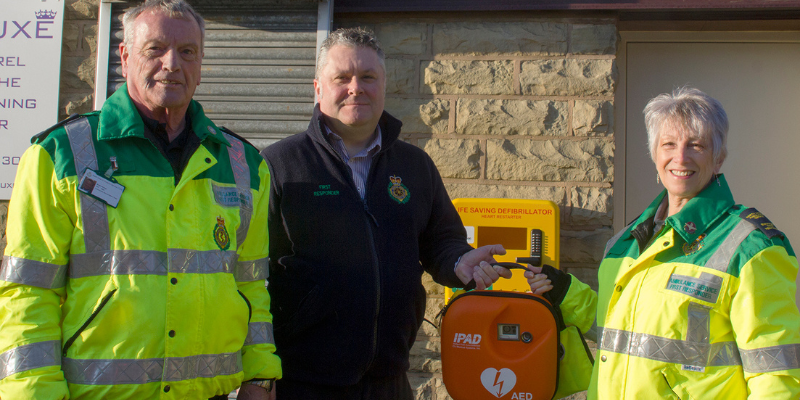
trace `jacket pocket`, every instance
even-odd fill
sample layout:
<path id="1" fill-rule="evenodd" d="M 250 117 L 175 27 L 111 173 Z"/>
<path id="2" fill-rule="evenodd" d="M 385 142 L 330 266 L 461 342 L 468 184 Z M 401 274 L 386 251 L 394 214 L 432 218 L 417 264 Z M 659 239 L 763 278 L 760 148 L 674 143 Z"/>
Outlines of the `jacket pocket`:
<path id="1" fill-rule="evenodd" d="M 65 341 L 63 347 L 62 352 L 62 356 L 66 357 L 68 350 L 81 334 L 92 322 L 98 315 L 106 305 L 114 294 L 115 294 L 118 289 L 114 288 L 104 296 L 98 305 L 94 309 L 90 315 L 85 321 L 72 336 Z"/>
<path id="2" fill-rule="evenodd" d="M 286 337 L 291 340 L 291 335 L 301 332 L 318 323 L 324 319 L 329 314 L 333 312 L 333 307 L 330 301 L 321 301 L 321 290 L 320 286 L 314 286 L 301 301 L 296 311 L 291 315 L 286 318 L 286 320 L 275 327 L 275 335 L 290 335 Z"/>

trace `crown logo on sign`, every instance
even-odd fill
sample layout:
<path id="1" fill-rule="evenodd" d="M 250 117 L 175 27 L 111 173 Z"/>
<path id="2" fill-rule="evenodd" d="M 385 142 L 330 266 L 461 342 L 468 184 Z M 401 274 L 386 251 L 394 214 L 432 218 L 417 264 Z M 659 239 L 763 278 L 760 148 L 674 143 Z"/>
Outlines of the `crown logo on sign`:
<path id="1" fill-rule="evenodd" d="M 41 11 L 36 11 L 35 14 L 37 19 L 45 19 L 49 20 L 51 19 L 55 19 L 57 12 L 53 11 L 45 10 L 39 10 Z"/>

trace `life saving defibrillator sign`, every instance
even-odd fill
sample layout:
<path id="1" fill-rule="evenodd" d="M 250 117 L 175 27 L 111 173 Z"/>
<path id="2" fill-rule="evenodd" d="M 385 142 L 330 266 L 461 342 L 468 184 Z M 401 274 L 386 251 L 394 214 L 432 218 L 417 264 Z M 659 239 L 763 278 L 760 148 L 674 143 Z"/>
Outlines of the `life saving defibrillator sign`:
<path id="1" fill-rule="evenodd" d="M 540 200 L 513 199 L 460 198 L 452 201 L 465 227 L 468 243 L 474 247 L 495 244 L 502 244 L 507 252 L 505 256 L 495 256 L 496 260 L 502 262 L 515 262 L 517 257 L 529 257 L 535 255 L 541 258 L 541 263 L 559 268 L 558 256 L 559 252 L 559 206 L 552 201 Z M 530 289 L 521 270 L 514 270 L 512 279 L 502 279 L 493 285 L 493 289 L 524 291 Z M 446 299 L 450 298 L 452 291 L 446 291 Z"/>

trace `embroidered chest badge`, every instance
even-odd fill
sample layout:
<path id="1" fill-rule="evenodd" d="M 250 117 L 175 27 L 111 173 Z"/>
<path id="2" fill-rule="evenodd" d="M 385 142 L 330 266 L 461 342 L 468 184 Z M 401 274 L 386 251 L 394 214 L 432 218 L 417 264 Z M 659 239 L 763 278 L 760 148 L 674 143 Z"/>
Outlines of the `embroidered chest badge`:
<path id="1" fill-rule="evenodd" d="M 706 234 L 701 234 L 696 240 L 691 243 L 685 243 L 682 248 L 682 249 L 686 256 L 694 253 L 703 248 L 704 245 L 702 241 L 706 236 Z"/>
<path id="2" fill-rule="evenodd" d="M 221 250 L 227 250 L 230 246 L 230 237 L 226 228 L 224 219 L 220 216 L 217 217 L 217 222 L 213 230 L 213 234 L 215 242 Z"/>
<path id="3" fill-rule="evenodd" d="M 410 198 L 410 193 L 405 185 L 401 183 L 402 179 L 398 176 L 389 176 L 390 183 L 388 187 L 388 191 L 390 195 L 394 200 L 400 204 L 406 204 Z"/>

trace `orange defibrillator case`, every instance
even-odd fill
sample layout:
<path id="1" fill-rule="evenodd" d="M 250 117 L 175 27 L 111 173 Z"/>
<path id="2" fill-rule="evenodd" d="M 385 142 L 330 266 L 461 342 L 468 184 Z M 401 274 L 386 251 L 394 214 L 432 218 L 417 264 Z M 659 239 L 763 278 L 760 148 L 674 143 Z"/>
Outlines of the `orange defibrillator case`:
<path id="1" fill-rule="evenodd" d="M 557 390 L 560 349 L 559 329 L 560 313 L 544 297 L 530 293 L 490 290 L 476 290 L 457 294 L 452 298 L 443 311 L 441 326 L 441 345 L 443 380 L 449 394 L 455 400 L 548 400 L 553 398 Z"/>

